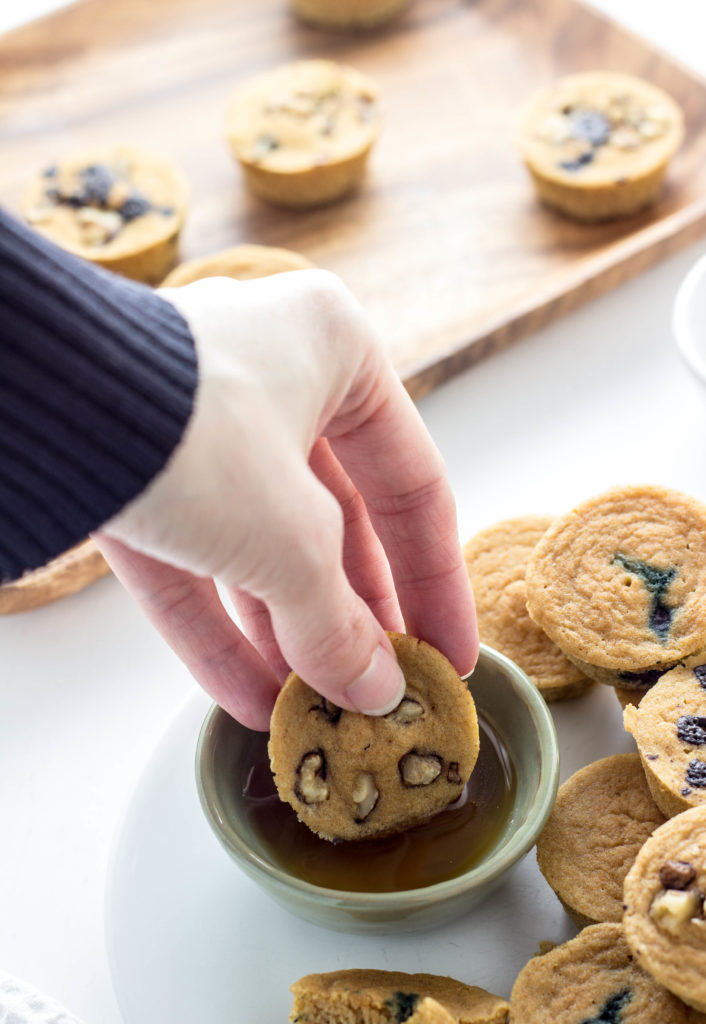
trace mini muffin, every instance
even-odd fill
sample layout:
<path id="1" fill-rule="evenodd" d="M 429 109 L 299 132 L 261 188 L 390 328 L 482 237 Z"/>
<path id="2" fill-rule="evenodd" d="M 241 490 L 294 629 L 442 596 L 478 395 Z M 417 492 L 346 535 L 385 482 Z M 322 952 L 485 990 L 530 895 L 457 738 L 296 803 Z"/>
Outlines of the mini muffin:
<path id="1" fill-rule="evenodd" d="M 681 144 L 684 133 L 683 114 L 677 103 L 662 90 L 639 78 L 615 72 L 595 71 L 568 76 L 534 96 L 527 105 L 521 125 L 521 151 L 540 200 L 580 221 L 599 221 L 631 214 L 653 202 L 659 194 L 668 164 Z"/>
<path id="2" fill-rule="evenodd" d="M 671 817 L 691 807 L 706 805 L 706 664 L 698 661 L 693 667 L 679 666 L 667 673 L 650 689 L 637 706 L 627 705 L 624 714 L 625 727 L 634 737 L 653 798 L 666 817 Z"/>
<path id="3" fill-rule="evenodd" d="M 665 819 L 651 797 L 637 753 L 611 755 L 587 765 L 569 778 L 559 789 L 554 808 L 536 844 L 537 860 L 540 870 L 575 923 L 580 927 L 597 922 L 620 921 L 622 913 L 623 885 L 626 873 L 644 842 Z"/>
<path id="4" fill-rule="evenodd" d="M 706 917 L 704 913 L 704 895 L 706 891 L 706 805 L 688 810 L 670 819 L 657 830 L 644 845 L 625 879 L 623 927 L 628 944 L 639 965 L 683 1001 L 701 1012 L 706 1012 Z"/>
<path id="5" fill-rule="evenodd" d="M 635 963 L 619 923 L 603 923 L 586 928 L 575 938 L 528 962 L 515 979 L 510 998 L 510 1024 L 643 1024 L 696 1024 L 698 1016 Z"/>
<path id="6" fill-rule="evenodd" d="M 547 701 L 579 695 L 592 683 L 585 676 L 529 617 L 526 606 L 525 572 L 529 556 L 552 521 L 552 516 L 524 516 L 502 521 L 479 532 L 464 545 L 464 556 L 474 593 L 481 640 L 513 660 L 524 670 Z"/>
<path id="7" fill-rule="evenodd" d="M 159 283 L 177 261 L 179 234 L 185 220 L 187 201 L 187 185 L 182 173 L 168 160 L 140 149 L 115 147 L 77 154 L 45 169 L 28 188 L 21 205 L 26 218 L 33 227 L 64 249 L 122 275 L 149 283 Z"/>
<path id="8" fill-rule="evenodd" d="M 387 22 L 408 6 L 410 0 L 290 0 L 290 5 L 295 14 L 306 22 L 323 28 L 340 29 L 351 29 L 372 28 Z"/>
<path id="9" fill-rule="evenodd" d="M 507 1002 L 479 987 L 467 985 L 452 978 L 422 973 L 417 974 L 373 969 L 353 969 L 305 976 L 290 986 L 295 999 L 289 1021 L 305 1021 L 309 1024 L 358 1024 L 363 1021 L 379 1024 L 407 1021 L 411 1024 L 447 1024 L 448 1017 L 459 1024 L 506 1024 L 509 1007 Z"/>
<path id="10" fill-rule="evenodd" d="M 314 264 L 301 254 L 286 249 L 270 246 L 251 244 L 240 244 L 207 257 L 187 261 L 176 267 L 162 282 L 162 287 L 176 287 L 209 277 L 223 276 L 241 280 L 249 280 L 295 270 L 312 268 Z"/>
<path id="11" fill-rule="evenodd" d="M 475 706 L 468 689 L 446 657 L 425 642 L 409 636 L 391 633 L 390 637 L 407 684 L 405 694 L 399 705 L 385 716 L 375 717 L 343 710 L 314 691 L 298 675 L 291 673 L 277 698 L 272 717 L 268 749 L 275 782 L 280 798 L 291 805 L 302 822 L 325 840 L 356 840 L 399 832 L 433 816 L 459 796 L 475 765 L 479 748 L 479 730 Z"/>
<path id="12" fill-rule="evenodd" d="M 552 524 L 531 555 L 526 572 L 528 613 L 573 662 L 592 678 L 627 690 L 652 685 L 661 673 L 706 649 L 706 506 L 688 496 L 666 488 L 634 485 L 614 489 L 584 502 Z"/>
<path id="13" fill-rule="evenodd" d="M 370 79 L 356 70 L 329 60 L 317 59 L 294 62 L 263 73 L 240 86 L 230 100 L 227 116 L 227 137 L 233 152 L 244 172 L 247 184 L 256 195 L 269 202 L 292 207 L 310 207 L 335 201 L 350 192 L 361 181 L 369 154 L 379 131 L 378 90 Z"/>

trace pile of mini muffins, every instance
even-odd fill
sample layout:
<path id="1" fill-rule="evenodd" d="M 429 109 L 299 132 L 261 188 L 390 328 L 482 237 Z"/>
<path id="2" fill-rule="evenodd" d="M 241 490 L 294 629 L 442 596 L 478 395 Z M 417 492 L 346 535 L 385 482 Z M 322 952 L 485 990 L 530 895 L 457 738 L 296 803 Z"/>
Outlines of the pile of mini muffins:
<path id="1" fill-rule="evenodd" d="M 578 696 L 596 683 L 613 686 L 638 752 L 605 758 L 580 770 L 560 788 L 554 810 L 537 844 L 538 866 L 581 931 L 576 938 L 533 958 L 519 974 L 509 1002 L 482 989 L 433 975 L 367 970 L 310 975 L 295 982 L 291 1020 L 314 1024 L 403 1021 L 413 1024 L 541 1024 L 673 1024 L 706 1022 L 706 622 L 706 508 L 685 495 L 657 487 L 624 487 L 593 498 L 563 517 L 527 516 L 498 523 L 470 539 L 463 550 L 475 594 L 481 639 L 519 663 L 548 701 Z M 179 286 L 214 274 L 246 279 L 312 266 L 308 258 L 288 250 L 245 244 L 175 267 L 188 203 L 188 184 L 173 163 L 147 151 L 119 146 L 81 154 L 45 168 L 28 190 L 22 205 L 27 221 L 62 247 L 107 269 L 154 285 Z M 591 72 L 569 76 L 530 99 L 521 121 L 519 148 L 541 202 L 578 221 L 598 222 L 632 214 L 658 199 L 668 165 L 683 139 L 683 114 L 673 99 L 649 83 L 624 74 Z M 228 104 L 226 136 L 247 188 L 266 203 L 306 209 L 345 198 L 359 185 L 381 125 L 377 85 L 355 69 L 327 60 L 306 60 L 272 69 L 241 85 Z M 401 12 L 411 0 L 288 0 L 295 15 L 314 25 L 344 30 L 376 27 Z"/>
<path id="2" fill-rule="evenodd" d="M 576 695 L 595 682 L 612 687 L 622 708 L 625 727 L 636 739 L 637 752 L 608 756 L 579 770 L 560 787 L 554 808 L 536 846 L 539 869 L 580 931 L 578 937 L 530 961 L 517 977 L 510 999 L 510 1020 L 534 1024 L 551 1019 L 592 1022 L 706 1021 L 706 750 L 706 506 L 687 495 L 664 487 L 634 485 L 616 488 L 587 500 L 557 519 L 532 516 L 504 521 L 480 532 L 465 545 L 468 570 L 476 592 L 481 638 L 519 662 L 548 700 Z M 571 990 L 571 1015 L 560 1015 L 565 986 Z"/>

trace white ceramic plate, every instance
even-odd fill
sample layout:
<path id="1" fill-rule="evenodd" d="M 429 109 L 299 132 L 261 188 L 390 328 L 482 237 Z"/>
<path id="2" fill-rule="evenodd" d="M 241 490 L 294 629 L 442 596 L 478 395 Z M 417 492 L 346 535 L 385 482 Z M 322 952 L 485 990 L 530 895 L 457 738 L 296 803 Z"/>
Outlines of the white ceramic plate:
<path id="1" fill-rule="evenodd" d="M 365 967 L 445 974 L 508 997 L 517 972 L 537 949 L 540 940 L 565 941 L 576 931 L 538 871 L 533 852 L 517 865 L 488 900 L 462 919 L 433 932 L 401 936 L 363 936 L 329 932 L 290 916 L 236 868 L 210 831 L 198 802 L 194 777 L 194 754 L 199 729 L 209 701 L 201 692 L 192 694 L 172 721 L 143 774 L 116 839 L 107 889 L 107 941 L 113 979 L 126 1024 L 270 1024 L 287 1021 L 292 1004 L 288 986 L 303 974 L 354 967 Z M 586 696 L 551 707 L 559 735 L 562 781 L 586 763 L 601 757 L 634 749 L 632 739 L 623 731 L 620 705 L 607 686 L 595 686 Z"/>
<path id="2" fill-rule="evenodd" d="M 692 371 L 702 383 L 706 385 L 706 256 L 702 256 L 692 267 L 680 285 L 674 303 L 672 325 L 678 347 L 683 358 Z"/>

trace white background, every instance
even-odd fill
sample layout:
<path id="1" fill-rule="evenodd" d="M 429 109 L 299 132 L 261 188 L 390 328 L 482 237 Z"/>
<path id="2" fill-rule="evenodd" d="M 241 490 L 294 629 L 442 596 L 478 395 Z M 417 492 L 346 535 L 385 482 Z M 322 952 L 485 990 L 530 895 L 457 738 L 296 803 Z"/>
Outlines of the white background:
<path id="1" fill-rule="evenodd" d="M 116 830 L 147 758 L 174 710 L 194 686 L 183 668 L 142 618 L 114 579 L 108 578 L 67 600 L 29 614 L 1 619 L 2 683 L 0 687 L 0 965 L 63 1001 L 89 1024 L 119 1024 L 121 1019 L 111 984 L 104 942 L 104 898 L 106 870 Z M 420 402 L 420 409 L 449 466 L 458 504 L 461 539 L 498 518 L 530 512 L 558 512 L 613 483 L 649 481 L 672 485 L 706 499 L 706 396 L 679 360 L 671 338 L 670 317 L 674 293 L 685 272 L 706 249 L 706 239 L 630 283 L 467 372 Z M 705 19 L 699 0 L 603 0 L 599 5 L 706 76 Z M 58 5 L 49 0 L 0 2 L 0 31 Z"/>

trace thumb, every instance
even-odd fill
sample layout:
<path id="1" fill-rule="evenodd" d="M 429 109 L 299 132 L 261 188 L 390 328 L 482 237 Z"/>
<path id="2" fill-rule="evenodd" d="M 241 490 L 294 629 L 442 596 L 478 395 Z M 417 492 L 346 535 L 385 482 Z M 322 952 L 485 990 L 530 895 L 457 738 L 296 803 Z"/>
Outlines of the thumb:
<path id="1" fill-rule="evenodd" d="M 366 603 L 353 589 L 343 569 L 343 519 L 341 509 L 334 497 L 312 476 L 304 482 L 304 493 L 300 492 L 301 504 L 289 505 L 293 535 L 277 579 L 269 579 L 268 593 L 259 595 L 268 608 L 275 637 L 285 660 L 308 685 L 342 708 L 369 714 L 384 714 L 395 708 L 404 695 L 405 681 L 389 638 Z M 306 508 L 306 520 L 294 523 L 293 507 Z"/>

